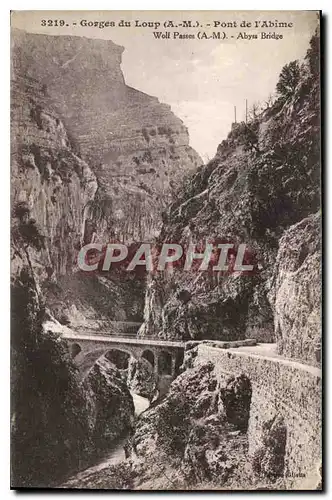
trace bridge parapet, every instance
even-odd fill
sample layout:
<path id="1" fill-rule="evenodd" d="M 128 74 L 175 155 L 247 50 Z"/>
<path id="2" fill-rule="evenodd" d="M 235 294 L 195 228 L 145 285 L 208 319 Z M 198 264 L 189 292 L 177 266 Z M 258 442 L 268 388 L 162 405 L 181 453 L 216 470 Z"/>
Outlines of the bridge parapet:
<path id="1" fill-rule="evenodd" d="M 76 326 L 72 329 L 75 333 L 79 335 L 83 333 L 85 335 L 94 335 L 117 336 L 125 336 L 136 337 L 142 322 L 118 321 L 112 321 L 107 323 L 84 325 L 80 326 Z"/>

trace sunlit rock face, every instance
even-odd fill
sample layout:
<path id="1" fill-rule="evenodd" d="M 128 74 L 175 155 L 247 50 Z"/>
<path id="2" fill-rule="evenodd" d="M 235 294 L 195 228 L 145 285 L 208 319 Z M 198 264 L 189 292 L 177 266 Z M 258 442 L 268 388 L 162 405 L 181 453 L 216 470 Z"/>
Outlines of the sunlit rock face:
<path id="1" fill-rule="evenodd" d="M 160 103 L 157 98 L 145 94 L 126 85 L 120 66 L 123 48 L 108 40 L 87 39 L 83 37 L 35 35 L 17 31 L 13 38 L 13 65 L 15 74 L 34 78 L 46 86 L 70 134 L 70 138 L 82 158 L 90 164 L 97 177 L 99 189 L 96 198 L 85 207 L 86 232 L 95 232 L 99 238 L 111 235 L 121 239 L 146 239 L 154 236 L 160 227 L 162 210 L 171 199 L 171 192 L 186 172 L 194 169 L 201 164 L 201 159 L 189 145 L 189 139 L 186 127 L 171 111 L 170 106 Z"/>
<path id="2" fill-rule="evenodd" d="M 321 246 L 320 242 L 321 220 L 320 214 L 318 213 L 304 219 L 289 229 L 281 239 L 276 264 L 274 279 L 274 286 L 270 295 L 275 314 L 275 332 L 278 345 L 279 353 L 291 357 L 304 360 L 310 364 L 319 365 L 321 360 Z"/>
<path id="3" fill-rule="evenodd" d="M 88 202 L 94 198 L 97 188 L 96 178 L 86 162 L 77 156 L 73 150 L 66 129 L 55 108 L 54 103 L 41 83 L 27 76 L 14 75 L 12 86 L 11 115 L 12 134 L 11 149 L 11 195 L 13 215 L 13 241 L 12 270 L 15 276 L 27 257 L 23 249 L 29 243 L 29 252 L 33 269 L 41 279 L 50 278 L 69 272 L 73 269 L 82 240 L 82 231 L 84 208 Z M 34 241 L 30 241 L 34 231 L 39 233 L 43 243 L 39 252 Z"/>
<path id="4" fill-rule="evenodd" d="M 144 358 L 139 359 L 131 358 L 129 365 L 128 376 L 127 382 L 129 387 L 135 393 L 152 401 L 152 399 L 156 392 L 157 386 L 157 380 L 154 374 L 153 366 Z"/>
<path id="5" fill-rule="evenodd" d="M 86 393 L 89 416 L 89 424 L 91 432 L 97 447 L 104 447 L 127 431 L 131 429 L 134 419 L 134 405 L 133 400 L 126 383 L 125 377 L 121 373 L 106 357 L 101 357 L 95 364 L 84 380 L 83 387 Z"/>
<path id="6" fill-rule="evenodd" d="M 245 244 L 252 259 L 253 271 L 251 275 L 239 272 L 185 272 L 177 266 L 172 272 L 153 275 L 147 289 L 143 325 L 140 330 L 141 335 L 156 335 L 170 339 L 199 340 L 206 338 L 224 340 L 254 338 L 259 341 L 271 342 L 282 336 L 283 352 L 291 352 L 291 340 L 286 332 L 292 330 L 291 337 L 296 336 L 300 320 L 295 319 L 301 299 L 301 292 L 312 286 L 317 303 L 320 278 L 311 266 L 310 275 L 293 275 L 294 282 L 289 287 L 297 304 L 294 310 L 289 303 L 285 283 L 283 300 L 279 294 L 276 306 L 282 314 L 282 334 L 275 331 L 275 314 L 279 314 L 269 300 L 268 295 L 276 275 L 276 267 L 286 270 L 288 265 L 282 258 L 292 262 L 284 246 L 283 235 L 290 227 L 318 211 L 320 203 L 320 146 L 319 75 L 312 70 L 311 63 L 301 68 L 301 76 L 295 91 L 286 100 L 281 98 L 249 122 L 235 123 L 226 139 L 221 142 L 213 159 L 203 166 L 181 184 L 175 201 L 169 206 L 160 235 L 160 242 L 175 242 L 185 246 L 192 242 L 205 244 L 219 238 L 237 248 L 240 243 Z M 319 317 L 311 315 L 304 334 L 306 344 L 314 344 Z M 303 226 L 296 226 L 290 241 L 295 253 L 300 252 L 303 245 L 295 235 Z M 309 351 L 313 354 L 314 346 L 298 346 L 296 355 L 305 360 Z M 310 297 L 305 315 L 309 315 L 313 304 Z M 288 308 L 290 312 L 291 323 L 283 316 Z M 319 230 L 315 230 L 318 243 L 320 238 Z M 308 51 L 307 62 L 312 57 Z M 286 281 L 284 272 L 280 279 Z M 309 286 L 310 277 L 314 282 Z"/>

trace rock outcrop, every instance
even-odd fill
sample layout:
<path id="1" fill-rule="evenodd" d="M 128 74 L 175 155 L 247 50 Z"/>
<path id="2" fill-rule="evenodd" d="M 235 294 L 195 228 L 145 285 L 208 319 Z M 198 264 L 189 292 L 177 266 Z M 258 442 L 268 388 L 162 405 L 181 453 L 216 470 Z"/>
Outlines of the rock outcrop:
<path id="1" fill-rule="evenodd" d="M 219 384 L 215 375 L 213 363 L 198 362 L 178 377 L 171 386 L 169 393 L 159 405 L 153 406 L 144 413 L 137 422 L 134 435 L 131 440 L 132 460 L 133 471 L 139 470 L 140 474 L 134 474 L 139 488 L 159 488 L 164 487 L 168 489 L 195 489 L 207 482 L 215 483 L 222 487 L 231 476 L 244 458 L 246 447 L 245 431 L 248 423 L 251 392 L 250 383 L 244 375 L 226 380 Z M 151 467 L 147 468 L 147 457 L 151 457 Z"/>
<path id="2" fill-rule="evenodd" d="M 319 417 L 321 376 L 319 369 L 271 355 L 265 356 L 258 353 L 234 349 L 230 351 L 201 344 L 195 347 L 188 343 L 185 355 L 184 370 L 173 382 L 169 392 L 159 404 L 153 403 L 137 420 L 134 431 L 126 447 L 131 456 L 125 461 L 99 471 L 92 471 L 87 476 L 88 480 L 84 483 L 87 487 L 144 490 L 281 490 L 306 488 L 312 490 L 321 488 L 320 451 L 321 434 Z M 78 482 L 74 480 L 68 484 L 79 486 Z"/>
<path id="3" fill-rule="evenodd" d="M 30 270 L 23 269 L 12 284 L 11 335 L 11 482 L 12 487 L 48 487 L 53 486 L 68 474 L 82 466 L 81 459 L 89 454 L 94 449 L 90 437 L 84 392 L 77 376 L 77 368 L 71 359 L 65 342 L 48 329 L 43 328 L 45 313 L 44 307 L 36 288 L 35 280 Z"/>
<path id="4" fill-rule="evenodd" d="M 134 405 L 132 397 L 127 386 L 125 376 L 105 357 L 101 357 L 95 364 L 86 377 L 83 382 L 83 386 L 87 399 L 87 403 L 89 418 L 89 426 L 93 441 L 97 448 L 101 448 L 108 447 L 110 443 L 131 429 L 134 421 Z"/>
<path id="5" fill-rule="evenodd" d="M 237 410 L 231 415 L 235 405 L 221 400 L 223 396 L 239 403 L 242 395 L 246 400 L 247 390 L 244 378 L 227 382 L 222 387 L 217 383 L 213 363 L 199 363 L 181 375 L 173 382 L 170 392 L 159 405 L 153 405 L 140 416 L 136 424 L 134 432 L 127 447 L 130 451 L 129 459 L 114 466 L 108 467 L 101 471 L 92 472 L 88 477 L 87 487 L 126 489 L 170 490 L 174 489 L 187 490 L 221 487 L 232 478 L 239 465 L 243 463 L 247 446 L 245 433 L 240 430 L 236 422 L 232 423 L 233 416 L 242 413 L 241 404 L 237 404 Z M 67 484 L 78 486 L 77 481 L 72 480 Z M 235 384 L 237 388 L 234 393 Z"/>
<path id="6" fill-rule="evenodd" d="M 17 275 L 25 259 L 23 248 L 28 247 L 34 272 L 43 281 L 72 271 L 76 264 L 77 254 L 82 241 L 82 229 L 84 208 L 89 201 L 94 199 L 97 188 L 96 177 L 86 163 L 73 152 L 64 124 L 55 109 L 54 104 L 41 83 L 27 76 L 23 77 L 17 75 L 12 84 L 12 144 L 11 193 L 13 216 L 13 235 L 12 274 Z M 37 233 L 35 241 L 31 240 L 37 231 L 41 245 L 36 245 Z"/>
<path id="7" fill-rule="evenodd" d="M 274 312 L 275 334 L 280 354 L 303 360 L 314 365 L 319 365 L 321 360 L 321 222 L 321 218 L 319 213 L 303 220 L 286 231 L 280 241 L 276 262 L 273 288 L 270 295 Z"/>
<path id="8" fill-rule="evenodd" d="M 195 151 L 189 147 L 189 139 L 187 131 L 181 120 L 172 113 L 169 106 L 159 103 L 158 99 L 126 86 L 120 66 L 123 48 L 110 41 L 71 36 L 47 36 L 15 31 L 13 37 L 13 73 L 15 77 L 21 76 L 38 80 L 49 92 L 76 148 L 82 159 L 88 162 L 98 179 L 98 192 L 96 198 L 85 205 L 85 239 L 90 241 L 94 232 L 103 242 L 111 236 L 127 240 L 146 240 L 156 235 L 160 227 L 162 210 L 171 199 L 170 190 L 175 187 L 185 171 L 189 171 L 201 164 L 201 160 Z"/>
<path id="9" fill-rule="evenodd" d="M 237 340 L 247 337 L 269 342 L 273 341 L 276 335 L 274 323 L 275 310 L 268 300 L 276 265 L 282 269 L 281 259 L 285 251 L 277 258 L 280 239 L 288 228 L 318 210 L 320 201 L 320 126 L 319 103 L 319 71 L 317 67 L 319 39 L 315 36 L 299 73 L 299 78 L 291 94 L 279 95 L 274 104 L 246 123 L 235 123 L 226 140 L 219 145 L 216 156 L 207 164 L 185 179 L 178 192 L 176 200 L 169 206 L 160 237 L 160 242 L 178 243 L 185 247 L 192 242 L 205 246 L 206 242 L 220 242 L 233 244 L 235 252 L 240 243 L 245 243 L 253 268 L 251 273 L 232 271 L 232 251 L 229 252 L 229 271 L 218 273 L 199 271 L 185 272 L 176 267 L 170 272 L 152 277 L 146 293 L 145 322 L 140 331 L 141 335 L 152 334 L 165 338 Z M 316 337 L 317 325 L 312 317 L 306 333 L 298 333 L 299 337 Z M 300 253 L 302 243 L 294 237 L 293 245 L 300 244 L 295 251 Z M 319 277 L 316 272 L 314 288 L 319 290 Z M 319 237 L 315 229 L 312 238 Z M 294 329 L 301 326 L 297 321 Z"/>
<path id="10" fill-rule="evenodd" d="M 149 361 L 143 358 L 139 359 L 131 358 L 129 363 L 127 383 L 130 388 L 134 393 L 146 398 L 150 399 L 151 401 L 156 394 L 156 391 L 158 386 L 158 382 L 154 372 L 154 368 L 149 362 Z"/>

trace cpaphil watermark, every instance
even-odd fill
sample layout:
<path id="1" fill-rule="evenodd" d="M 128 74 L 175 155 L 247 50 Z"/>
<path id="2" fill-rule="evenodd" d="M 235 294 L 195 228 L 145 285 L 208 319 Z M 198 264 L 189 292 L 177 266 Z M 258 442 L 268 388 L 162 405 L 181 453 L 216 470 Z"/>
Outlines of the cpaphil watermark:
<path id="1" fill-rule="evenodd" d="M 98 243 L 90 243 L 83 246 L 78 253 L 77 263 L 80 270 L 86 272 L 100 271 L 107 272 L 114 270 L 133 272 L 141 271 L 151 273 L 163 272 L 172 268 L 182 269 L 184 271 L 191 271 L 219 273 L 239 273 L 251 274 L 260 269 L 253 251 L 244 243 L 219 242 L 215 240 L 211 242 L 207 241 L 203 243 L 190 243 L 186 245 L 175 243 L 152 244 L 148 243 L 132 243 L 127 245 L 119 242 L 111 242 L 105 245 Z"/>

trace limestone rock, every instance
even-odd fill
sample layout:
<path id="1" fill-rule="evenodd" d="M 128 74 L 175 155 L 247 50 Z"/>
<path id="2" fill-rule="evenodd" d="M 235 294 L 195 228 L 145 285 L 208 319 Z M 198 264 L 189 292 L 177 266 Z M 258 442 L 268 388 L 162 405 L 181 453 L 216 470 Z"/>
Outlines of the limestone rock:
<path id="1" fill-rule="evenodd" d="M 282 416 L 277 414 L 274 418 L 263 423 L 262 430 L 263 435 L 262 438 L 263 446 L 257 450 L 253 459 L 253 470 L 262 477 L 266 477 L 274 481 L 283 477 L 284 469 L 284 461 L 287 430 L 284 424 Z"/>
<path id="2" fill-rule="evenodd" d="M 232 272 L 232 258 L 229 256 L 229 270 L 222 273 L 198 271 L 182 271 L 178 268 L 153 278 L 156 284 L 149 287 L 164 291 L 158 293 L 158 307 L 155 309 L 155 295 L 148 291 L 146 295 L 145 318 L 142 334 L 158 333 L 163 338 L 193 340 L 205 339 L 233 340 L 253 337 L 259 341 L 273 342 L 276 334 L 274 326 L 274 311 L 268 299 L 268 293 L 271 288 L 279 241 L 283 234 L 289 227 L 318 210 L 320 202 L 320 135 L 319 88 L 317 75 L 312 76 L 310 66 L 302 66 L 301 79 L 293 95 L 287 100 L 278 100 L 249 123 L 239 123 L 234 126 L 226 139 L 219 145 L 216 156 L 206 165 L 199 168 L 184 180 L 178 190 L 177 197 L 166 212 L 159 242 L 175 242 L 185 246 L 191 242 L 204 245 L 206 241 L 213 242 L 217 240 L 234 245 L 235 252 L 240 243 L 246 244 L 249 259 L 253 267 L 252 273 Z M 179 293 L 186 290 L 191 298 L 185 302 L 180 300 Z M 317 320 L 311 316 L 310 323 L 316 324 Z"/>
<path id="3" fill-rule="evenodd" d="M 102 448 L 119 437 L 126 431 L 131 430 L 134 420 L 134 406 L 132 397 L 127 386 L 125 378 L 115 366 L 104 357 L 97 361 L 84 380 L 83 385 L 86 394 L 88 405 L 90 430 L 96 447 Z"/>
<path id="4" fill-rule="evenodd" d="M 30 78 L 17 76 L 13 82 L 12 93 L 12 149 L 11 190 L 13 214 L 13 249 L 12 272 L 17 275 L 22 265 L 23 229 L 28 228 L 26 236 L 30 238 L 33 224 L 39 232 L 44 242 L 40 251 L 32 243 L 29 250 L 32 265 L 37 275 L 44 279 L 49 279 L 72 271 L 76 264 L 77 253 L 80 249 L 84 207 L 94 197 L 97 187 L 95 176 L 86 163 L 73 152 L 66 129 L 57 112 L 52 101 L 41 84 Z"/>
<path id="5" fill-rule="evenodd" d="M 151 400 L 155 394 L 157 389 L 157 380 L 154 371 L 153 366 L 149 362 L 149 361 L 143 358 L 139 359 L 131 358 L 129 363 L 127 384 L 134 393 Z"/>
<path id="6" fill-rule="evenodd" d="M 319 213 L 304 219 L 289 229 L 280 240 L 274 276 L 274 286 L 271 292 L 270 297 L 274 309 L 275 327 L 275 333 L 278 344 L 279 353 L 289 357 L 293 357 L 319 366 L 321 358 L 321 245 L 320 241 L 321 221 Z"/>
<path id="7" fill-rule="evenodd" d="M 12 149 L 11 186 L 12 208 L 12 226 L 11 271 L 14 279 L 22 268 L 30 264 L 37 284 L 41 286 L 50 312 L 62 323 L 87 326 L 90 321 L 106 323 L 110 320 L 127 321 L 141 321 L 144 291 L 144 279 L 135 279 L 127 274 L 120 276 L 98 276 L 93 273 L 77 273 L 77 257 L 81 246 L 85 243 L 86 207 L 93 203 L 97 194 L 97 179 L 87 163 L 77 155 L 70 136 L 55 104 L 44 85 L 34 79 L 15 73 L 12 83 Z"/>
<path id="8" fill-rule="evenodd" d="M 251 385 L 250 381 L 246 375 L 242 374 L 237 377 L 232 377 L 226 381 L 224 387 L 220 388 L 220 399 L 228 421 L 240 430 L 246 431 L 248 426 L 251 397 Z"/>
<path id="9" fill-rule="evenodd" d="M 36 79 L 46 87 L 70 133 L 70 137 L 82 159 L 89 163 L 98 179 L 99 186 L 96 201 L 88 204 L 85 209 L 86 237 L 92 227 L 101 240 L 115 234 L 117 238 L 142 241 L 153 237 L 160 228 L 162 210 L 171 199 L 170 194 L 171 182 L 175 186 L 186 170 L 190 171 L 202 163 L 198 155 L 189 145 L 188 132 L 182 121 L 175 116 L 168 105 L 162 104 L 155 98 L 126 85 L 120 66 L 123 48 L 108 40 L 102 40 L 71 36 L 53 36 L 30 34 L 18 30 L 13 33 L 13 75 Z"/>
<path id="10" fill-rule="evenodd" d="M 154 464 L 147 470 L 141 471 L 141 481 L 161 476 L 166 463 L 177 470 L 177 474 L 171 473 L 171 482 L 182 485 L 188 485 L 192 490 L 195 484 L 206 481 L 216 481 L 220 487 L 232 475 L 244 453 L 246 446 L 246 435 L 237 429 L 244 428 L 240 419 L 234 417 L 241 414 L 233 409 L 241 406 L 234 403 L 246 400 L 248 391 L 246 377 L 242 376 L 226 383 L 225 387 L 219 386 L 214 372 L 214 364 L 210 362 L 197 362 L 185 371 L 172 383 L 169 393 L 160 404 L 151 406 L 138 420 L 132 440 L 132 457 L 134 470 L 137 462 L 143 459 L 146 465 L 149 456 Z M 246 419 L 250 415 L 246 412 Z"/>

